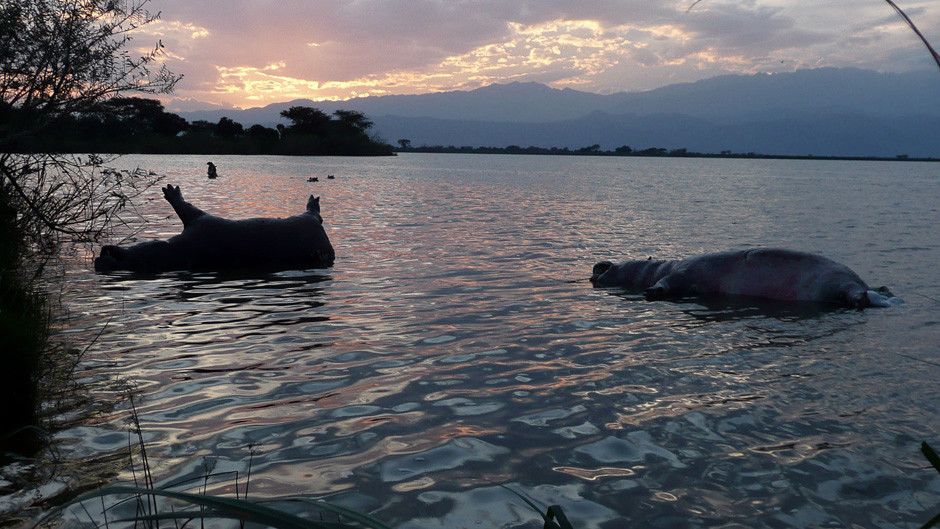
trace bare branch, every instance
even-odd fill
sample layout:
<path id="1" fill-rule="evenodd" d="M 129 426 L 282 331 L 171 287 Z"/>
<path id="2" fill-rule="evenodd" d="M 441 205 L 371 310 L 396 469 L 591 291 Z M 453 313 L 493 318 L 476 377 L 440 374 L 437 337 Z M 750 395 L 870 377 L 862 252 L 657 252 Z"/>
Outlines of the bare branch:
<path id="1" fill-rule="evenodd" d="M 934 60 L 938 67 L 940 67 L 940 56 L 931 45 L 919 29 L 905 12 L 892 0 L 885 0 L 903 19 L 909 27 L 919 38 L 926 47 Z"/>
<path id="2" fill-rule="evenodd" d="M 108 168 L 111 158 L 94 155 L 77 156 L 54 153 L 21 153 L 16 147 L 19 139 L 40 134 L 63 116 L 92 112 L 101 102 L 126 92 L 168 93 L 180 78 L 160 64 L 162 46 L 157 42 L 149 53 L 134 55 L 127 50 L 131 32 L 154 21 L 157 17 L 146 10 L 147 0 L 6 0 L 0 4 L 0 191 L 17 211 L 17 222 L 34 246 L 43 252 L 54 252 L 63 240 L 82 242 L 95 242 L 116 222 L 121 222 L 120 211 L 159 179 L 156 175 L 139 170 L 130 171 Z"/>

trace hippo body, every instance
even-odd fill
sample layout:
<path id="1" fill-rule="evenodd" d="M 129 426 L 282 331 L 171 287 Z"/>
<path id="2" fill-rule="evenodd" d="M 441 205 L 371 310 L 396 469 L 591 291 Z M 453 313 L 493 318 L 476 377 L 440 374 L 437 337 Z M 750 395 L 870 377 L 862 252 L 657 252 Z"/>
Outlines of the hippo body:
<path id="1" fill-rule="evenodd" d="M 595 264 L 591 280 L 595 286 L 618 286 L 642 291 L 648 300 L 685 297 L 728 296 L 742 296 L 791 302 L 813 302 L 858 307 L 891 305 L 886 298 L 891 295 L 884 287 L 874 291 L 854 272 L 846 266 L 819 255 L 790 250 L 767 248 L 712 253 L 681 260 L 653 260 L 627 261 L 616 265 L 606 261 Z"/>
<path id="2" fill-rule="evenodd" d="M 210 271 L 242 270 L 249 271 L 270 271 L 327 267 L 332 266 L 336 255 L 324 229 L 319 211 L 319 198 L 310 196 L 305 213 L 286 218 L 256 218 L 240 220 L 229 220 L 205 213 L 183 199 L 179 187 L 168 186 L 163 189 L 164 195 L 184 224 L 183 232 L 165 241 L 147 241 L 128 247 L 104 246 L 95 262 L 96 272 L 123 270 L 152 273 L 177 270 Z"/>

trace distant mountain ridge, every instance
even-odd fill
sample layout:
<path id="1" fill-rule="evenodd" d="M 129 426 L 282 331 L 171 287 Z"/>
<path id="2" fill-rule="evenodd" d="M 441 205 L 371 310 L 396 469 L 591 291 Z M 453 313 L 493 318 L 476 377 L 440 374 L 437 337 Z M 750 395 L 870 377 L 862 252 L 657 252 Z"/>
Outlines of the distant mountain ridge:
<path id="1" fill-rule="evenodd" d="M 185 119 L 214 121 L 225 115 L 246 125 L 257 123 L 272 125 L 280 121 L 279 112 L 294 105 L 313 106 L 330 113 L 343 108 L 362 112 L 375 121 L 375 133 L 393 143 L 400 138 L 410 139 L 413 145 L 431 144 L 482 146 L 522 145 L 582 147 L 586 145 L 681 148 L 705 151 L 725 150 L 779 154 L 940 156 L 940 81 L 938 72 L 884 73 L 848 68 L 824 68 L 776 74 L 729 75 L 642 92 L 626 92 L 604 95 L 569 89 L 556 89 L 536 83 L 491 85 L 473 90 L 414 95 L 368 97 L 336 102 L 299 100 L 250 109 L 179 112 Z"/>

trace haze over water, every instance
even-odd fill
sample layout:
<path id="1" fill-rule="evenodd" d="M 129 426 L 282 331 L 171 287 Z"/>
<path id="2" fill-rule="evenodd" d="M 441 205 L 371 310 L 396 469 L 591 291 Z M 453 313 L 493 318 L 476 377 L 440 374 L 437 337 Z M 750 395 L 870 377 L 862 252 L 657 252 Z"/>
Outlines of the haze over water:
<path id="1" fill-rule="evenodd" d="M 938 165 L 916 163 L 404 154 L 391 158 L 214 157 L 221 178 L 206 181 L 204 156 L 132 156 L 119 163 L 163 172 L 193 205 L 224 217 L 287 216 L 302 212 L 309 194 L 321 196 L 322 216 L 338 256 L 332 269 L 257 276 L 166 274 L 153 278 L 95 275 L 88 260 L 71 272 L 66 297 L 79 336 L 93 337 L 110 322 L 86 357 L 84 377 L 132 382 L 155 476 L 164 482 L 202 475 L 205 457 L 219 470 L 245 470 L 252 445 L 252 498 L 332 493 L 331 500 L 365 510 L 399 528 L 542 527 L 536 515 L 497 484 L 507 484 L 546 504 L 560 503 L 576 527 L 918 527 L 940 506 L 940 479 L 918 452 L 922 439 L 940 446 L 938 345 L 940 341 L 940 238 L 937 234 Z M 673 258 L 748 246 L 776 246 L 816 252 L 848 265 L 872 286 L 888 285 L 907 304 L 886 310 L 818 310 L 771 305 L 646 302 L 639 295 L 592 287 L 586 280 L 598 259 Z M 125 409 L 93 425 L 64 431 L 66 457 L 80 458 L 126 448 Z M 181 224 L 155 188 L 140 206 L 147 219 L 139 240 L 179 234 Z"/>

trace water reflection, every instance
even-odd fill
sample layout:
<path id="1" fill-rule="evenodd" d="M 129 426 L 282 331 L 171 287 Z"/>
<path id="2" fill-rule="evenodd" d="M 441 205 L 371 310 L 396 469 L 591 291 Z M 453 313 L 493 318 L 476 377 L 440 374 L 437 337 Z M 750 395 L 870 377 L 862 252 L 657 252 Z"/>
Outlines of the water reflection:
<path id="1" fill-rule="evenodd" d="M 229 218 L 289 215 L 301 210 L 310 190 L 310 166 L 343 177 L 320 186 L 325 224 L 338 255 L 334 269 L 262 275 L 166 274 L 153 277 L 93 275 L 83 268 L 71 272 L 68 302 L 76 315 L 73 333 L 80 339 L 106 329 L 86 365 L 86 377 L 124 378 L 136 386 L 150 456 L 164 482 L 198 477 L 203 457 L 212 457 L 220 470 L 245 470 L 249 447 L 255 450 L 251 485 L 256 497 L 333 493 L 332 499 L 377 510 L 378 516 L 402 527 L 458 527 L 461 519 L 494 526 L 535 527 L 537 516 L 496 483 L 508 483 L 542 502 L 561 504 L 578 527 L 681 526 L 740 524 L 757 527 L 802 527 L 832 524 L 885 527 L 923 518 L 911 499 L 939 485 L 936 476 L 915 473 L 917 440 L 940 431 L 936 374 L 900 361 L 885 369 L 891 350 L 923 355 L 937 339 L 931 311 L 915 302 L 899 310 L 854 312 L 734 301 L 645 302 L 640 295 L 595 289 L 583 279 L 597 260 L 626 253 L 672 257 L 747 244 L 778 244 L 833 255 L 877 282 L 939 295 L 926 266 L 889 266 L 873 256 L 895 244 L 861 224 L 843 227 L 842 218 L 883 220 L 887 212 L 855 195 L 887 178 L 881 166 L 852 165 L 852 187 L 839 178 L 820 182 L 808 164 L 701 161 L 403 156 L 390 160 L 224 158 L 228 187 L 214 186 L 190 169 L 205 161 L 184 157 L 134 160 L 138 165 L 156 160 L 201 208 Z M 78 454 L 122 448 L 121 417 L 115 414 L 89 430 L 69 431 Z M 940 249 L 930 225 L 905 225 L 904 245 L 926 263 L 940 259 Z M 142 236 L 179 232 L 160 200 L 143 205 L 151 222 Z M 910 198 L 908 208 L 922 213 L 934 206 L 923 191 Z M 935 179 L 917 175 L 907 180 L 940 192 Z M 794 189 L 814 189 L 803 202 L 792 198 Z M 793 219 L 812 210 L 813 227 Z M 826 193 L 850 209 L 831 208 Z"/>

